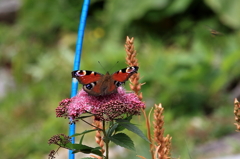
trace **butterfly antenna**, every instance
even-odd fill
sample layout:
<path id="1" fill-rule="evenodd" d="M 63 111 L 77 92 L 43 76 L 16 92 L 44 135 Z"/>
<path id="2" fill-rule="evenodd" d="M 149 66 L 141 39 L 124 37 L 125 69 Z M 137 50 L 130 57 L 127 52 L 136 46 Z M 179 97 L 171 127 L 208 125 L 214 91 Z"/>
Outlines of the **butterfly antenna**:
<path id="1" fill-rule="evenodd" d="M 108 71 L 106 72 L 110 72 L 119 62 L 118 60 L 115 65 Z M 106 70 L 103 66 L 99 60 L 98 62 L 102 68 L 106 71 Z"/>
<path id="2" fill-rule="evenodd" d="M 119 62 L 118 60 L 113 67 L 108 71 L 112 72 L 111 71 Z"/>
<path id="3" fill-rule="evenodd" d="M 98 62 L 103 69 L 105 72 L 106 70 L 103 66 L 99 60 Z"/>

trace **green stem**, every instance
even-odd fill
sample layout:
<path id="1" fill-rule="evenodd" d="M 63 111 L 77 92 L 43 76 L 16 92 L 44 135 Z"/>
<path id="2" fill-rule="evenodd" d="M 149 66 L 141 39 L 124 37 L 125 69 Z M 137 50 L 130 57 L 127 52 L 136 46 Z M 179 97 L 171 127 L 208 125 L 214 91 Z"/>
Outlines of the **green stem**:
<path id="1" fill-rule="evenodd" d="M 109 153 L 109 140 L 107 136 L 105 125 L 105 121 L 103 121 L 103 130 L 104 138 L 103 136 L 104 140 L 104 141 L 106 145 L 106 155 L 105 159 L 108 159 Z"/>
<path id="2" fill-rule="evenodd" d="M 79 119 L 86 123 L 100 131 L 104 131 L 103 130 L 97 127 L 86 121 L 82 119 Z"/>

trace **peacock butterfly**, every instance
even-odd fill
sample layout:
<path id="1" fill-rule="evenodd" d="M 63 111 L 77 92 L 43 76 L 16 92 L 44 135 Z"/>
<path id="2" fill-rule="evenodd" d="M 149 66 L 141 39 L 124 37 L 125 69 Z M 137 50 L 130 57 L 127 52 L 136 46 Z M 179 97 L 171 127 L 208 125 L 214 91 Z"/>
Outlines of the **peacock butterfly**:
<path id="1" fill-rule="evenodd" d="M 104 75 L 96 72 L 84 70 L 80 70 L 74 71 L 72 73 L 72 77 L 77 79 L 83 86 L 83 89 L 89 94 L 95 96 L 102 96 L 111 94 L 117 92 L 117 88 L 123 84 L 126 81 L 135 73 L 137 73 L 139 67 L 137 66 L 131 66 L 133 67 L 128 67 L 120 70 L 110 75 L 108 72 Z"/>

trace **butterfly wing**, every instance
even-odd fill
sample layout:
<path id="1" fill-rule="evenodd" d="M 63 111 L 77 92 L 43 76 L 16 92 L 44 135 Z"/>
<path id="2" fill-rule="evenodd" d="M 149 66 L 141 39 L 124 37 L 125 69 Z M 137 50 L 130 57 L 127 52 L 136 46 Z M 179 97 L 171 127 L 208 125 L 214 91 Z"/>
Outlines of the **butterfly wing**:
<path id="1" fill-rule="evenodd" d="M 83 89 L 89 94 L 95 96 L 99 96 L 100 93 L 101 95 L 101 90 L 99 88 L 99 82 L 102 78 L 104 75 L 101 74 L 96 72 L 84 70 L 81 70 L 77 71 L 73 71 L 72 73 L 72 77 L 77 79 L 79 82 L 79 83 L 83 84 Z"/>
<path id="2" fill-rule="evenodd" d="M 139 67 L 137 66 L 131 66 L 133 67 L 128 67 L 120 70 L 116 72 L 112 75 L 113 80 L 116 81 L 123 83 L 129 79 L 134 73 L 137 73 Z"/>
<path id="3" fill-rule="evenodd" d="M 73 71 L 72 73 L 72 77 L 77 79 L 79 82 L 80 83 L 84 85 L 96 82 L 96 81 L 100 80 L 100 79 L 103 75 L 99 73 L 91 71 L 85 70 L 76 70 L 78 71 Z"/>

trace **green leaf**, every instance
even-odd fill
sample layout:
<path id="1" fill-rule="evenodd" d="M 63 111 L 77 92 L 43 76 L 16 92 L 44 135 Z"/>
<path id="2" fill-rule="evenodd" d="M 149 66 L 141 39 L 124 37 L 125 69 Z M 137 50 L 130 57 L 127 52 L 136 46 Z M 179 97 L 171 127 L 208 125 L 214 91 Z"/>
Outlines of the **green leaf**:
<path id="1" fill-rule="evenodd" d="M 131 116 L 128 116 L 122 120 L 126 120 L 130 122 L 131 118 L 132 120 L 133 115 L 129 115 Z"/>
<path id="2" fill-rule="evenodd" d="M 81 152 L 87 154 L 92 153 L 97 155 L 102 156 L 102 152 L 100 151 L 101 147 L 99 147 L 93 148 L 86 145 L 78 144 L 72 144 L 73 150 L 74 150 L 73 153 Z"/>
<path id="3" fill-rule="evenodd" d="M 115 130 L 117 128 L 119 124 L 118 123 L 114 123 L 113 126 L 111 126 L 107 132 L 107 137 L 111 136 Z"/>
<path id="4" fill-rule="evenodd" d="M 118 123 L 117 129 L 116 127 L 115 132 L 116 132 L 122 131 L 126 128 L 124 127 L 119 124 Z"/>
<path id="5" fill-rule="evenodd" d="M 114 135 L 108 138 L 110 139 L 110 140 L 117 145 L 121 146 L 122 147 L 135 151 L 134 143 L 133 142 L 130 137 L 123 133 L 119 133 Z"/>
<path id="6" fill-rule="evenodd" d="M 73 134 L 72 136 L 69 137 L 74 137 L 86 134 L 86 133 L 90 133 L 91 132 L 96 131 L 96 129 L 91 129 L 93 130 L 85 130 L 84 132 L 80 133 Z"/>
<path id="7" fill-rule="evenodd" d="M 85 135 L 86 134 L 82 135 L 82 137 L 80 139 L 79 144 L 82 144 L 83 139 Z"/>
<path id="8" fill-rule="evenodd" d="M 101 156 L 102 156 L 102 152 L 100 151 L 101 147 L 97 147 L 93 148 L 86 145 L 83 145 L 82 142 L 84 135 L 81 137 L 80 143 L 78 144 L 67 143 L 64 147 L 68 149 L 69 149 L 73 150 L 73 154 L 74 153 L 80 152 L 88 154 L 91 153 Z"/>
<path id="9" fill-rule="evenodd" d="M 115 130 L 115 132 L 116 132 L 122 131 L 126 128 L 118 124 L 118 126 Z M 129 122 L 130 122 L 131 118 L 132 120 L 132 116 L 133 115 L 129 116 L 121 120 L 125 120 Z"/>
<path id="10" fill-rule="evenodd" d="M 72 144 L 72 148 L 77 151 L 80 151 L 86 153 L 90 153 L 92 148 L 93 147 L 86 146 L 88 145 L 76 144 Z"/>
<path id="11" fill-rule="evenodd" d="M 150 141 L 148 139 L 138 127 L 126 120 L 121 119 L 117 119 L 119 120 L 116 120 L 116 122 L 120 123 L 118 124 L 129 130 L 129 131 L 133 131 L 131 132 L 135 133 L 142 138 L 150 143 Z"/>
<path id="12" fill-rule="evenodd" d="M 67 148 L 73 150 L 86 151 L 84 150 L 89 151 L 87 150 L 92 148 L 91 147 L 84 145 L 83 146 L 80 142 L 80 144 L 75 144 L 69 143 L 64 146 Z"/>
<path id="13" fill-rule="evenodd" d="M 96 147 L 92 149 L 91 152 L 91 153 L 101 156 L 103 155 L 101 151 L 100 152 L 101 148 L 102 147 Z"/>

